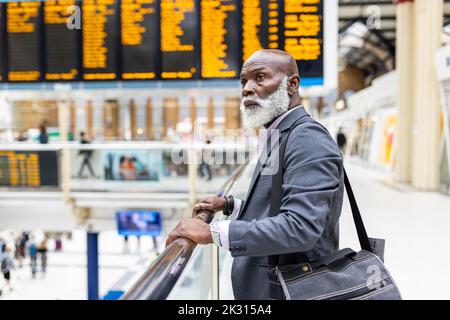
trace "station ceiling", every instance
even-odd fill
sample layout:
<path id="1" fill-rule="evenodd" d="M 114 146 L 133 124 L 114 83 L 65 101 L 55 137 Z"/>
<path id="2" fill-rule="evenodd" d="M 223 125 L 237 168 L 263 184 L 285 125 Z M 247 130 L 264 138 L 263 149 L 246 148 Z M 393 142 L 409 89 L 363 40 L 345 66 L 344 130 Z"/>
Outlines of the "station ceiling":
<path id="1" fill-rule="evenodd" d="M 395 48 L 396 34 L 396 5 L 394 4 L 394 0 L 339 0 L 339 28 L 340 32 L 345 30 L 356 21 L 371 22 L 370 18 L 375 12 L 380 14 L 380 29 L 376 30 L 393 48 Z M 444 25 L 450 24 L 450 0 L 444 0 Z"/>
<path id="2" fill-rule="evenodd" d="M 393 0 L 339 0 L 339 50 L 340 66 L 343 70 L 347 64 L 351 64 L 361 70 L 365 78 L 366 85 L 370 84 L 372 80 L 395 69 L 396 24 L 396 6 Z M 450 0 L 444 0 L 444 26 L 448 27 L 443 29 L 443 43 L 450 43 Z"/>

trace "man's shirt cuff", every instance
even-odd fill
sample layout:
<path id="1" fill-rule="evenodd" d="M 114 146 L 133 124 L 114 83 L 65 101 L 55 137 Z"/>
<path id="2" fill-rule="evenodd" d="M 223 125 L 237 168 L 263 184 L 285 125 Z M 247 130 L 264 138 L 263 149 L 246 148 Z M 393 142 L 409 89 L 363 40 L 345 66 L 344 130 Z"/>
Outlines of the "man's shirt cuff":
<path id="1" fill-rule="evenodd" d="M 220 241 L 221 246 L 227 250 L 229 250 L 229 228 L 231 221 L 237 219 L 239 216 L 240 211 L 242 203 L 242 200 L 234 198 L 234 207 L 232 213 L 229 218 L 229 220 L 222 220 L 213 222 L 210 227 L 211 231 L 217 232 L 219 233 Z"/>
<path id="2" fill-rule="evenodd" d="M 230 220 L 234 220 L 238 218 L 240 211 L 242 203 L 242 200 L 235 198 L 234 199 L 234 205 L 232 213 L 230 216 Z"/>
<path id="3" fill-rule="evenodd" d="M 220 221 L 217 221 L 211 224 L 211 232 L 214 232 L 219 233 L 220 241 L 220 245 L 227 250 L 229 250 L 229 242 L 228 238 L 229 228 L 229 224 L 232 222 L 229 220 L 224 220 Z"/>

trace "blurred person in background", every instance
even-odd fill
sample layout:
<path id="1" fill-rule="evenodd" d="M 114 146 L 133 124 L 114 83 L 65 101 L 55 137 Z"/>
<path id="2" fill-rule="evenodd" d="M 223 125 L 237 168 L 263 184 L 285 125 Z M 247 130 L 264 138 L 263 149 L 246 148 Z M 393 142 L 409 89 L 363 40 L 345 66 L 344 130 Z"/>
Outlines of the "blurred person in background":
<path id="1" fill-rule="evenodd" d="M 23 236 L 20 235 L 16 238 L 15 243 L 15 257 L 19 264 L 19 268 L 22 268 L 23 264 L 23 260 L 25 257 L 25 245 L 23 241 Z"/>
<path id="2" fill-rule="evenodd" d="M 4 239 L 2 238 L 0 238 L 0 253 L 3 253 L 6 247 L 6 243 Z"/>
<path id="3" fill-rule="evenodd" d="M 128 236 L 126 235 L 124 235 L 123 240 L 124 240 L 123 243 L 123 253 L 129 253 L 128 240 Z"/>
<path id="4" fill-rule="evenodd" d="M 95 177 L 95 174 L 90 161 L 93 151 L 91 150 L 84 149 L 80 150 L 78 154 L 83 156 L 82 164 L 81 165 L 78 173 L 78 177 L 81 178 L 84 170 L 84 167 L 87 166 L 90 173 L 91 177 Z M 84 132 L 80 132 L 80 143 L 83 144 L 89 144 L 90 142 L 86 137 Z"/>
<path id="5" fill-rule="evenodd" d="M 40 133 L 38 139 L 39 139 L 39 143 L 43 144 L 47 144 L 49 140 L 45 124 L 41 124 L 40 126 L 39 124 L 39 129 Z"/>
<path id="6" fill-rule="evenodd" d="M 8 287 L 9 291 L 12 291 L 11 282 L 11 271 L 14 267 L 14 262 L 11 248 L 7 246 L 6 245 L 4 252 L 2 253 L 0 258 L 1 262 L 1 271 L 3 275 L 7 287 Z"/>
<path id="7" fill-rule="evenodd" d="M 345 152 L 345 148 L 347 141 L 345 134 L 344 135 L 343 131 L 342 127 L 340 127 L 336 137 L 336 141 L 340 151 L 343 155 Z"/>
<path id="8" fill-rule="evenodd" d="M 57 236 L 55 239 L 55 251 L 58 252 L 62 251 L 62 241 L 60 236 Z"/>
<path id="9" fill-rule="evenodd" d="M 43 277 L 46 273 L 47 261 L 47 254 L 48 250 L 47 245 L 47 238 L 44 238 L 39 244 L 37 248 L 38 253 L 40 257 L 41 265 L 41 270 L 43 274 Z"/>
<path id="10" fill-rule="evenodd" d="M 37 253 L 38 251 L 36 243 L 34 239 L 35 238 L 31 238 L 28 247 L 28 252 L 30 259 L 30 266 L 31 268 L 32 278 L 35 278 L 36 273 L 37 269 Z"/>
<path id="11" fill-rule="evenodd" d="M 205 158 L 209 158 L 208 155 L 212 156 L 213 151 L 208 149 L 206 150 L 202 150 L 201 158 L 201 162 L 199 170 L 200 171 L 199 173 L 201 177 L 205 177 L 206 181 L 210 181 L 212 178 L 212 172 L 210 164 L 205 159 Z M 211 144 L 211 139 L 207 138 L 205 142 L 207 145 Z"/>
<path id="12" fill-rule="evenodd" d="M 28 136 L 26 131 L 21 131 L 17 139 L 17 141 L 22 142 L 26 141 L 28 140 Z"/>

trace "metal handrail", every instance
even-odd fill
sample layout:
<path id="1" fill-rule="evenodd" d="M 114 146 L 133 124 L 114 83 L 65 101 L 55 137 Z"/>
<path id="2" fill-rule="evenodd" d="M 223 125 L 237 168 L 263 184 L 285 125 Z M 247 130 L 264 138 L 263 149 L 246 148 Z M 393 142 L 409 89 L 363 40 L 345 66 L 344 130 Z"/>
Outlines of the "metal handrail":
<path id="1" fill-rule="evenodd" d="M 190 258 L 197 244 L 186 238 L 178 238 L 167 247 L 164 250 L 136 282 L 121 298 L 121 300 L 161 300 L 166 299 L 182 273 Z M 233 173 L 221 189 L 220 195 L 226 194 L 231 188 L 244 169 L 245 165 L 240 165 Z M 209 223 L 210 223 L 213 217 L 209 211 L 202 211 L 195 217 Z"/>

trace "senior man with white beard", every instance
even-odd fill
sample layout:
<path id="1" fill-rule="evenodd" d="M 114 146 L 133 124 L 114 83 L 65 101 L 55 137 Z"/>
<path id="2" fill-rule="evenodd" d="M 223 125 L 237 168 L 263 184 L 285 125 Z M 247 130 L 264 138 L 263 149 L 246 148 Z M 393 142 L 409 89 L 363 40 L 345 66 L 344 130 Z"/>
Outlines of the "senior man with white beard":
<path id="1" fill-rule="evenodd" d="M 231 196 L 221 197 L 206 197 L 197 202 L 193 210 L 193 218 L 183 220 L 170 232 L 166 245 L 179 237 L 188 238 L 198 244 L 213 243 L 230 251 L 233 257 L 232 280 L 235 299 L 283 299 L 282 287 L 270 285 L 269 275 L 274 266 L 269 264 L 269 256 L 276 257 L 278 267 L 314 262 L 338 250 L 339 244 L 339 230 L 338 223 L 342 206 L 344 185 L 342 157 L 336 144 L 326 129 L 310 117 L 300 103 L 299 87 L 300 77 L 296 62 L 288 53 L 278 50 L 261 50 L 254 53 L 244 64 L 241 72 L 242 98 L 241 109 L 244 125 L 248 128 L 266 127 L 268 135 L 254 171 L 246 199 L 236 199 Z M 195 218 L 198 213 L 206 210 L 212 215 L 221 210 L 229 219 L 215 222 L 209 225 L 200 219 Z M 272 179 L 277 170 L 282 170 L 282 187 L 278 193 L 273 190 Z M 285 144 L 284 158 L 278 160 L 279 143 Z"/>

